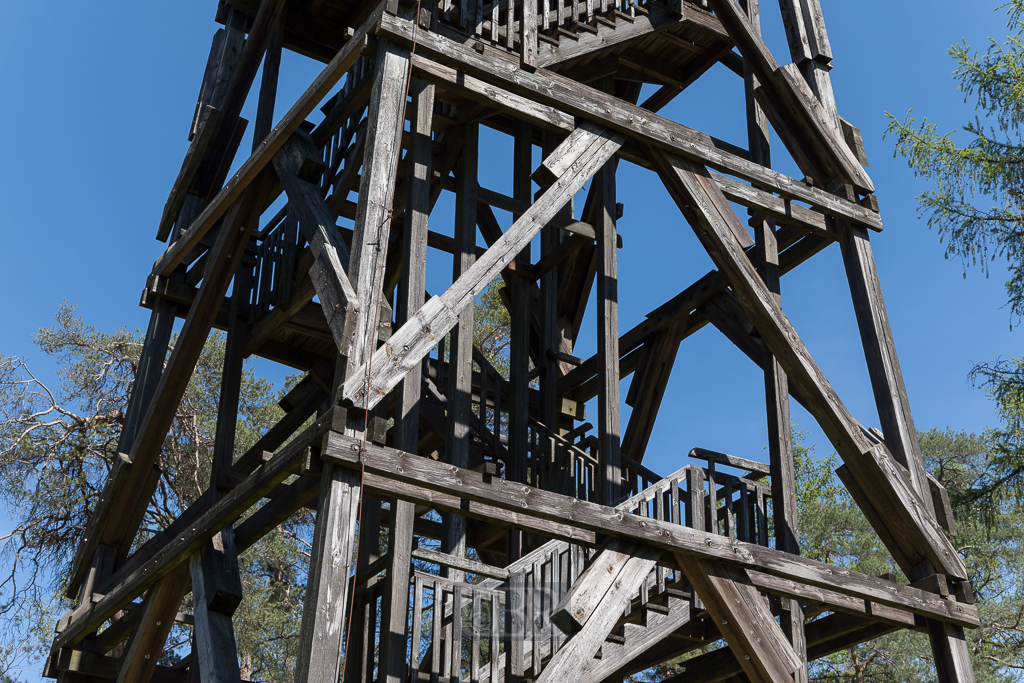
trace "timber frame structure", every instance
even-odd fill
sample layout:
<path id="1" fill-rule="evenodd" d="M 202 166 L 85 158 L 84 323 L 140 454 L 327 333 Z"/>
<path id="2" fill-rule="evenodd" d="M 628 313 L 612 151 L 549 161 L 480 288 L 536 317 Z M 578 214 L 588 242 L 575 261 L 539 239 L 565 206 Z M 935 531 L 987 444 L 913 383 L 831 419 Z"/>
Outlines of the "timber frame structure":
<path id="1" fill-rule="evenodd" d="M 945 535 L 954 532 L 946 491 L 925 472 L 868 237 L 882 226 L 858 130 L 838 115 L 829 77 L 832 56 L 818 0 L 779 0 L 793 62 L 780 65 L 761 39 L 758 0 L 220 0 L 215 34 L 183 162 L 157 228 L 166 248 L 154 265 L 141 302 L 153 312 L 114 467 L 74 559 L 67 590 L 79 604 L 59 621 L 46 674 L 63 681 L 240 681 L 231 618 L 242 596 L 236 556 L 304 506 L 317 510 L 295 681 L 612 681 L 723 639 L 727 645 L 688 660 L 670 681 L 807 681 L 807 662 L 900 628 L 928 633 L 940 682 L 974 681 L 963 630 L 979 625 L 965 566 Z M 684 468 L 662 477 L 641 464 L 673 364 L 684 340 L 710 322 L 764 371 L 770 465 L 694 447 Z M 624 161 L 656 173 L 716 266 L 626 332 L 618 327 L 616 167 Z M 843 460 L 839 475 L 908 579 L 868 576 L 800 557 L 789 411 L 791 396 L 814 416 Z M 781 310 L 780 277 L 834 243 L 842 251 L 881 427 L 866 428 L 848 412 Z M 228 332 L 211 478 L 206 492 L 163 532 L 140 538 L 140 522 L 158 482 L 160 450 L 203 346 L 213 327 Z M 745 81 L 748 145 L 740 149 L 656 113 L 719 62 Z M 305 371 L 307 376 L 281 401 L 284 417 L 245 453 L 236 452 L 234 436 L 243 359 L 253 354 Z M 511 320 L 510 377 L 503 377 L 472 344 L 473 301 L 498 276 Z M 480 125 L 514 139 L 512 196 L 479 186 Z M 282 49 L 327 63 L 321 74 L 276 123 L 274 113 Z M 192 652 L 173 668 L 157 665 L 175 619 L 194 624 Z M 428 249 L 453 255 L 452 284 L 440 294 L 424 290 Z M 228 179 L 248 122 L 239 117 L 262 63 L 251 154 Z M 596 287 L 597 353 L 587 360 L 573 356 L 588 300 Z M 428 218 L 442 191 L 455 195 L 454 237 L 428 229 Z M 798 180 L 771 169 L 768 142 L 772 129 L 805 176 Z M 620 426 L 619 379 L 630 375 L 628 424 Z M 595 428 L 583 418 L 588 401 L 596 403 Z M 171 354 L 166 352 L 177 318 L 184 318 Z M 575 195 L 586 194 L 579 221 L 572 210 Z M 494 209 L 512 214 L 511 226 L 501 226 Z M 178 613 L 190 590 L 194 614 Z M 638 105 L 643 83 L 659 88 Z"/>

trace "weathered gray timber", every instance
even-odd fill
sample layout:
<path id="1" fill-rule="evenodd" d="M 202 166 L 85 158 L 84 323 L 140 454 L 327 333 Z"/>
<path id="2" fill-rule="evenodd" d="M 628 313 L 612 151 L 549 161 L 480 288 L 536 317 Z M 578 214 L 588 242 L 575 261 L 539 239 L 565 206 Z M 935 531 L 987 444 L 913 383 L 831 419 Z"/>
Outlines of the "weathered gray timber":
<path id="1" fill-rule="evenodd" d="M 679 556 L 680 565 L 694 587 L 700 594 L 710 614 L 736 656 L 748 678 L 756 683 L 784 683 L 792 680 L 792 673 L 803 665 L 768 608 L 767 600 L 759 593 L 742 570 L 728 567 L 711 560 L 697 560 Z"/>
<path id="2" fill-rule="evenodd" d="M 677 681 L 805 681 L 808 662 L 901 628 L 929 633 L 938 681 L 973 682 L 964 630 L 980 624 L 966 567 L 947 538 L 956 528 L 945 487 L 925 470 L 868 234 L 883 229 L 861 134 L 839 114 L 832 83 L 833 57 L 819 0 L 783 0 L 779 5 L 793 64 L 780 64 L 761 38 L 758 0 L 371 1 L 234 0 L 222 4 L 182 163 L 157 228 L 168 247 L 153 265 L 141 302 L 153 311 L 112 469 L 72 561 L 68 593 L 78 604 L 60 618 L 45 672 L 62 683 L 240 680 L 232 613 L 244 597 L 236 557 L 305 507 L 316 513 L 294 664 L 297 682 L 347 680 L 475 682 L 616 681 L 723 639 L 727 646 L 688 660 Z M 844 460 L 837 473 L 909 582 L 863 574 L 800 557 L 789 397 L 808 408 Z M 727 454 L 714 442 L 691 444 L 662 404 L 697 358 L 686 340 L 710 323 L 765 373 L 767 455 Z M 785 316 L 780 278 L 827 248 L 842 251 L 882 430 L 846 409 Z M 162 450 L 203 345 L 212 329 L 228 331 L 209 484 L 167 528 L 140 538 L 140 526 L 161 479 Z M 620 335 L 619 320 L 636 320 L 618 295 L 649 280 L 617 252 L 658 250 L 658 232 L 689 222 L 716 267 L 680 290 Z M 743 79 L 746 149 L 659 115 L 697 80 Z M 235 435 L 244 359 L 253 354 L 307 374 L 279 401 L 285 415 L 242 454 Z M 617 195 L 616 177 L 628 163 L 666 188 L 682 219 L 637 227 L 632 209 L 649 198 L 644 188 Z M 327 66 L 275 124 L 286 50 Z M 508 316 L 495 330 L 478 330 L 472 305 L 492 282 Z M 172 624 L 191 626 L 191 650 L 175 668 L 157 666 Z M 771 136 L 779 139 L 805 176 L 800 181 L 771 169 Z M 256 104 L 250 156 L 234 159 L 248 124 L 238 114 Z M 654 455 L 648 447 L 666 428 L 674 449 Z M 654 471 L 666 459 L 687 459 L 665 478 Z M 454 207 L 454 227 L 436 219 L 437 206 Z M 629 421 L 622 425 L 620 385 L 625 379 Z M 474 334 L 508 353 L 488 356 Z M 260 92 L 249 92 L 262 61 Z M 644 84 L 657 89 L 638 107 Z"/>

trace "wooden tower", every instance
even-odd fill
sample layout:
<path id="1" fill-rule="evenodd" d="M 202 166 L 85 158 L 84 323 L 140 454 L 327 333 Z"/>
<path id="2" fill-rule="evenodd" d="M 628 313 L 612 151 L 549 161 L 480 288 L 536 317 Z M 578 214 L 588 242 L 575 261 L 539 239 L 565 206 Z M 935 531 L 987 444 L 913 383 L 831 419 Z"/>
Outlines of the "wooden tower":
<path id="1" fill-rule="evenodd" d="M 832 56 L 818 0 L 780 0 L 793 63 L 780 65 L 761 40 L 758 0 L 222 0 L 185 159 L 157 227 L 166 247 L 154 264 L 142 298 L 152 317 L 114 468 L 78 549 L 68 586 L 79 605 L 58 622 L 46 673 L 63 681 L 240 681 L 231 616 L 242 597 L 236 556 L 305 505 L 317 509 L 295 681 L 610 682 L 720 640 L 728 644 L 687 661 L 670 681 L 807 681 L 807 662 L 900 628 L 928 633 L 940 682 L 974 681 L 963 630 L 979 624 L 964 564 L 944 534 L 953 524 L 945 490 L 925 472 L 868 237 L 882 226 L 857 129 L 838 115 L 830 82 Z M 770 465 L 702 449 L 688 450 L 689 464 L 666 477 L 643 466 L 644 455 L 676 355 L 687 337 L 710 322 L 764 371 Z M 623 161 L 657 175 L 716 266 L 625 332 L 618 326 L 616 168 Z M 838 473 L 908 579 L 864 575 L 800 557 L 789 409 L 791 396 L 812 413 L 844 462 Z M 832 245 L 842 251 L 881 427 L 868 428 L 847 410 L 783 313 L 779 277 Z M 213 471 L 205 493 L 162 533 L 140 539 L 140 521 L 158 483 L 160 450 L 205 341 L 214 326 L 227 332 Z M 743 150 L 656 113 L 719 61 L 745 81 L 748 146 Z M 308 373 L 281 403 L 287 414 L 246 453 L 236 452 L 234 436 L 242 360 L 253 354 Z M 472 345 L 473 300 L 497 277 L 511 318 L 510 369 L 507 379 Z M 479 186 L 480 125 L 515 140 L 512 196 Z M 322 72 L 278 121 L 274 113 L 282 49 L 327 63 Z M 194 624 L 193 652 L 174 668 L 157 665 L 175 619 Z M 446 291 L 425 293 L 426 260 L 437 251 L 452 255 L 453 277 Z M 597 353 L 585 360 L 572 354 L 595 287 Z M 258 98 L 251 154 L 228 179 L 248 122 L 239 116 L 246 98 Z M 455 196 L 454 236 L 427 226 L 441 193 Z M 799 180 L 770 169 L 770 129 L 802 171 Z M 629 376 L 629 420 L 620 423 L 620 379 Z M 165 355 L 176 318 L 184 318 L 172 353 Z M 638 105 L 643 82 L 660 87 Z M 177 612 L 191 590 L 194 615 Z"/>

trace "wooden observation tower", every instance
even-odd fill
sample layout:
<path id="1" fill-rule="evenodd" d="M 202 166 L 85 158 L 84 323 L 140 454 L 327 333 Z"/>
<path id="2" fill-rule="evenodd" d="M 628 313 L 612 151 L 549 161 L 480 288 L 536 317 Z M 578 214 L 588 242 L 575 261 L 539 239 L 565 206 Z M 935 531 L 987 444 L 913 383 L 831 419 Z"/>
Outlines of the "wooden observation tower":
<path id="1" fill-rule="evenodd" d="M 142 297 L 152 316 L 114 468 L 79 547 L 68 586 L 79 605 L 59 621 L 46 674 L 68 681 L 240 681 L 231 615 L 243 597 L 236 556 L 304 506 L 317 510 L 295 681 L 608 682 L 723 640 L 726 645 L 688 660 L 671 681 L 807 681 L 807 662 L 900 628 L 928 633 L 940 682 L 974 681 L 963 630 L 979 624 L 964 564 L 944 534 L 953 524 L 946 492 L 924 469 L 868 237 L 882 226 L 858 131 L 836 111 L 829 75 L 832 57 L 818 0 L 780 0 L 792 63 L 780 63 L 761 40 L 758 0 L 223 0 L 185 156 L 156 231 L 165 244 Z M 673 363 L 689 335 L 711 323 L 764 371 L 770 465 L 681 444 L 677 472 L 656 474 L 642 463 Z M 627 331 L 618 325 L 616 168 L 624 161 L 657 176 L 716 265 Z M 791 397 L 807 407 L 845 463 L 838 473 L 908 579 L 864 575 L 800 557 L 789 411 Z M 842 403 L 783 312 L 779 278 L 827 247 L 842 251 L 878 413 L 854 417 Z M 140 522 L 160 478 L 160 450 L 203 346 L 213 327 L 227 331 L 227 346 L 211 477 L 204 494 L 167 528 L 141 539 Z M 719 61 L 745 82 L 748 148 L 727 144 L 656 113 Z M 236 452 L 234 435 L 243 359 L 253 354 L 308 373 L 281 402 L 286 415 L 247 452 Z M 497 277 L 511 318 L 510 372 L 504 377 L 472 343 L 473 301 Z M 479 186 L 480 125 L 514 140 L 511 196 Z M 283 49 L 327 64 L 281 118 L 273 115 Z M 192 652 L 176 668 L 157 665 L 175 619 L 194 624 Z M 426 261 L 439 251 L 452 255 L 453 275 L 445 291 L 425 292 Z M 444 191 L 455 196 L 454 235 L 434 230 L 427 219 Z M 802 171 L 799 180 L 770 169 L 770 130 Z M 247 126 L 256 140 L 236 174 L 228 176 Z M 583 333 L 596 338 L 596 355 L 578 359 L 573 347 Z M 595 288 L 597 330 L 583 330 L 584 312 Z M 620 379 L 628 377 L 630 416 L 620 422 Z M 239 117 L 246 98 L 259 99 L 253 124 Z M 165 354 L 177 318 L 184 319 L 171 354 Z M 190 591 L 194 614 L 178 614 Z M 644 82 L 658 89 L 639 103 Z"/>

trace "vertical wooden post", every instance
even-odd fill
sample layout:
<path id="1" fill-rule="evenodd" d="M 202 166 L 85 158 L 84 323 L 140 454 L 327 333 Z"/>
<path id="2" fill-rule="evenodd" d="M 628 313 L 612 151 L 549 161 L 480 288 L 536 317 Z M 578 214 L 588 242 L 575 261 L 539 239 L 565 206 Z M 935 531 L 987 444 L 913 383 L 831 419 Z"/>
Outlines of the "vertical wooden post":
<path id="1" fill-rule="evenodd" d="M 445 448 L 445 461 L 459 467 L 468 467 L 472 389 L 473 351 L 473 306 L 468 306 L 459 313 L 459 322 L 450 334 L 449 367 L 449 378 Z M 478 182 L 477 176 L 479 132 L 478 124 L 471 124 L 464 129 L 464 144 L 455 169 L 456 185 L 455 225 L 454 230 L 453 281 L 457 280 L 475 261 Z M 462 516 L 445 513 L 443 519 L 442 551 L 463 558 L 466 550 L 466 521 Z M 449 567 L 445 576 L 454 582 L 463 582 L 464 573 Z"/>
<path id="2" fill-rule="evenodd" d="M 536 360 L 541 365 L 540 386 L 540 422 L 557 434 L 558 432 L 559 402 L 557 392 L 557 381 L 560 375 L 560 367 L 558 361 L 548 352 L 561 350 L 562 335 L 558 322 L 558 293 L 560 268 L 553 268 L 541 277 L 541 348 L 542 357 Z M 542 258 L 555 250 L 561 242 L 560 230 L 552 225 L 546 225 L 542 231 L 540 241 Z M 544 138 L 544 154 L 546 159 L 562 142 L 559 137 L 546 130 Z M 571 199 L 557 215 L 563 220 L 571 220 L 573 216 L 573 203 Z"/>
<path id="3" fill-rule="evenodd" d="M 242 588 L 232 527 L 227 526 L 191 558 L 190 565 L 194 600 L 195 632 L 192 666 L 197 668 L 202 682 L 233 683 L 241 678 L 233 628 L 232 615 L 242 599 Z M 226 471 L 232 465 L 240 391 L 244 368 L 244 351 L 248 330 L 248 311 L 253 279 L 253 266 L 243 263 L 237 270 L 233 287 L 218 410 L 210 483 L 206 493 L 212 505 L 220 495 L 217 486 L 220 473 Z"/>
<path id="4" fill-rule="evenodd" d="M 377 308 L 386 259 L 388 235 L 406 106 L 410 59 L 408 50 L 384 41 L 380 41 L 368 112 L 367 134 L 348 274 L 359 300 L 358 310 L 348 312 L 359 316 L 347 363 L 338 362 L 331 403 L 337 403 L 340 388 L 347 377 L 368 360 L 377 340 Z M 296 683 L 338 680 L 345 618 L 349 606 L 353 543 L 361 489 L 361 478 L 357 472 L 324 462 L 303 613 Z M 348 414 L 346 433 L 359 436 L 364 434 L 365 415 L 353 411 Z"/>
<path id="5" fill-rule="evenodd" d="M 799 555 L 799 532 L 789 396 L 788 378 L 774 356 L 770 356 L 764 373 L 771 477 L 773 518 L 777 549 Z M 771 164 L 768 120 L 753 94 L 758 86 L 757 80 L 747 65 L 744 73 L 747 113 L 748 142 L 754 162 L 770 168 Z M 781 294 L 778 249 L 773 220 L 761 220 L 755 226 L 755 247 L 759 274 L 776 301 L 781 303 Z M 795 673 L 795 683 L 804 683 L 808 680 L 807 665 L 807 651 L 803 611 L 799 601 L 783 598 L 780 624 L 794 651 L 801 660 L 801 665 Z M 747 0 L 746 9 L 754 30 L 760 33 L 759 0 Z"/>
<path id="6" fill-rule="evenodd" d="M 252 152 L 258 150 L 273 127 L 275 106 L 283 44 L 284 29 L 286 18 L 286 8 L 281 14 L 269 42 L 264 59 L 262 77 L 255 122 L 253 132 Z"/>
<path id="7" fill-rule="evenodd" d="M 615 162 L 609 160 L 592 181 L 598 185 L 598 198 L 595 225 L 597 237 L 597 349 L 600 380 L 598 391 L 598 427 L 599 451 L 603 468 L 603 483 L 602 500 L 606 506 L 618 502 L 622 477 L 620 456 L 619 334 L 618 329 L 616 204 L 615 187 Z"/>
<path id="8" fill-rule="evenodd" d="M 430 206 L 431 160 L 431 136 L 435 86 L 414 78 L 411 84 L 412 108 L 411 146 L 408 153 L 407 198 L 403 239 L 403 255 L 404 263 L 396 309 L 396 324 L 403 325 L 424 303 L 428 218 Z M 390 555 L 387 573 L 387 584 L 382 603 L 381 639 L 382 649 L 380 660 L 386 683 L 402 683 L 406 677 L 406 631 L 409 602 L 409 584 L 415 505 L 411 502 L 394 499 L 390 502 L 392 515 L 388 544 Z M 395 417 L 396 445 L 402 451 L 416 454 L 418 445 L 419 412 L 422 378 L 420 372 L 412 372 L 400 383 Z"/>
<path id="9" fill-rule="evenodd" d="M 523 483 L 527 482 L 527 464 L 529 444 L 529 370 L 531 312 L 532 306 L 532 280 L 514 278 L 510 283 L 511 296 L 510 325 L 509 379 L 511 387 L 509 414 L 509 446 L 508 450 L 510 461 L 507 465 L 506 479 Z M 532 183 L 530 176 L 532 169 L 533 133 L 531 124 L 517 121 L 515 125 L 514 148 L 513 191 L 514 198 L 525 204 L 530 204 Z M 510 528 L 507 533 L 507 546 L 506 561 L 511 562 L 520 558 L 522 552 L 523 533 L 518 529 Z M 529 246 L 519 256 L 520 262 L 530 263 Z"/>
<path id="10" fill-rule="evenodd" d="M 526 615 L 525 572 L 515 572 L 509 578 L 506 602 L 505 622 L 507 639 L 506 648 L 505 682 L 510 683 L 522 683 L 525 679 L 526 662 L 525 649 L 526 627 Z"/>
<path id="11" fill-rule="evenodd" d="M 874 395 L 887 448 L 894 458 L 907 469 L 913 488 L 934 520 L 934 511 L 920 447 L 883 299 L 878 272 L 867 233 L 861 228 L 840 222 L 840 241 Z M 940 683 L 971 683 L 975 680 L 963 628 L 928 619 L 926 623 Z M 919 580 L 935 574 L 935 569 L 926 561 L 915 567 L 912 580 Z M 852 195 L 852 189 L 847 186 L 840 189 L 849 199 Z"/>
<path id="12" fill-rule="evenodd" d="M 383 40 L 379 45 L 376 69 L 367 118 L 366 145 L 352 240 L 352 245 L 348 275 L 360 301 L 360 323 L 349 354 L 347 377 L 365 362 L 376 342 L 377 330 L 374 324 L 379 312 L 372 309 L 380 293 L 384 267 L 387 256 L 387 237 L 391 224 L 395 180 L 400 154 L 411 57 L 406 49 Z"/>
<path id="13" fill-rule="evenodd" d="M 536 61 L 538 45 L 537 16 L 537 0 L 523 0 L 522 4 L 521 39 L 520 49 L 521 63 L 522 68 L 532 71 L 536 68 Z M 510 20 L 508 30 L 512 31 L 512 24 Z"/>

